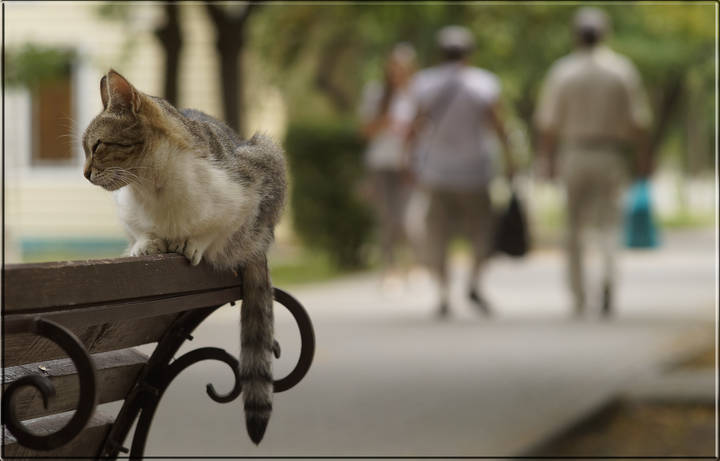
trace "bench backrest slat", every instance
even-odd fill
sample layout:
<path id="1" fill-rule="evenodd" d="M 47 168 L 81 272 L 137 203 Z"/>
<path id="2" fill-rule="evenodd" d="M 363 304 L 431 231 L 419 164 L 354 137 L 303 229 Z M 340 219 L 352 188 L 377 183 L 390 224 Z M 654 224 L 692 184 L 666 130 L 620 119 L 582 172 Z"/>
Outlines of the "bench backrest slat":
<path id="1" fill-rule="evenodd" d="M 130 319 L 118 322 L 90 326 L 68 327 L 82 341 L 89 353 L 105 352 L 154 342 L 158 341 L 178 314 L 166 314 L 161 316 L 139 319 Z M 65 357 L 64 352 L 56 345 L 47 339 L 27 333 L 8 335 L 4 338 L 5 345 L 5 367 L 13 366 Z"/>
<path id="2" fill-rule="evenodd" d="M 67 460 L 74 459 L 81 457 L 92 459 L 98 455 L 102 445 L 114 421 L 114 416 L 102 410 L 97 410 L 88 423 L 84 431 L 66 445 L 50 451 L 40 451 L 27 448 L 17 443 L 7 429 L 3 426 L 5 444 L 2 449 L 6 457 L 17 457 L 25 459 L 36 459 L 40 457 L 50 457 Z M 54 433 L 67 424 L 73 413 L 73 411 L 31 420 L 25 423 L 31 431 L 40 434 Z"/>
<path id="3" fill-rule="evenodd" d="M 49 400 L 48 409 L 44 408 L 41 396 L 33 389 L 29 387 L 18 391 L 15 401 L 16 414 L 20 420 L 24 420 L 76 409 L 79 393 L 79 383 L 75 367 L 70 359 L 60 359 L 6 368 L 3 389 L 16 380 L 24 376 L 40 373 L 50 378 L 55 388 L 56 393 L 55 397 Z M 96 368 L 98 387 L 98 404 L 106 403 L 124 399 L 134 384 L 137 376 L 147 360 L 145 355 L 131 349 L 96 354 L 92 356 Z"/>
<path id="4" fill-rule="evenodd" d="M 237 286 L 241 284 L 240 277 L 229 271 L 218 272 L 205 263 L 193 268 L 182 255 L 166 254 L 145 257 L 14 265 L 6 266 L 5 314 L 40 312 L 52 308 L 79 306 L 90 304 L 99 304 L 124 300 L 184 293 Z"/>

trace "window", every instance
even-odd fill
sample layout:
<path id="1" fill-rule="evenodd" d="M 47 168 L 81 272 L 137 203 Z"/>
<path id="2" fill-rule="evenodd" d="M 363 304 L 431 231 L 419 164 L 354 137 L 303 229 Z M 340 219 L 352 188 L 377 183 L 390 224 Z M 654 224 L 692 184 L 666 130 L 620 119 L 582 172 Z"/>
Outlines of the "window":
<path id="1" fill-rule="evenodd" d="M 76 110 L 77 99 L 74 93 L 74 70 L 77 66 L 78 57 L 74 49 L 31 43 L 27 43 L 6 51 L 6 82 L 10 90 L 19 98 L 22 94 L 26 101 L 16 105 L 14 112 L 7 112 L 22 129 L 15 133 L 18 137 L 14 146 L 14 156 L 21 160 L 22 166 L 41 167 L 69 166 L 77 163 L 77 132 L 73 120 L 77 117 Z M 27 141 L 22 143 L 21 137 L 26 137 Z"/>
<path id="2" fill-rule="evenodd" d="M 48 165 L 65 163 L 73 160 L 73 106 L 72 82 L 69 73 L 59 78 L 43 82 L 37 86 L 31 91 L 32 109 L 32 142 L 31 165 Z"/>

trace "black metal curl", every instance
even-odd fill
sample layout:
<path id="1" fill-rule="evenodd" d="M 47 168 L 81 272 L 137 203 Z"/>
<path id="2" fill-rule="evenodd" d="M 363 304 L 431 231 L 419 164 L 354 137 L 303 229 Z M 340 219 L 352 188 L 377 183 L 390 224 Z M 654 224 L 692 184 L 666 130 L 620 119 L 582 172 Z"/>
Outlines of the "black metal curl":
<path id="1" fill-rule="evenodd" d="M 15 381 L 6 389 L 2 398 L 2 413 L 3 419 L 9 431 L 16 439 L 18 443 L 26 447 L 37 450 L 51 450 L 66 444 L 79 434 L 85 427 L 89 421 L 95 409 L 97 402 L 95 367 L 85 347 L 73 333 L 60 325 L 49 320 L 36 318 L 29 323 L 29 332 L 47 338 L 60 347 L 72 361 L 76 368 L 79 380 L 79 395 L 83 397 L 78 401 L 78 407 L 70 420 L 63 428 L 49 435 L 39 435 L 29 432 L 18 419 L 16 409 L 13 404 L 13 399 L 19 389 L 26 386 L 31 386 L 38 390 L 42 396 L 45 408 L 47 408 L 49 399 L 55 395 L 55 389 L 48 377 L 38 375 L 26 376 Z"/>
<path id="2" fill-rule="evenodd" d="M 210 398 L 216 402 L 221 403 L 226 403 L 234 400 L 241 394 L 241 383 L 238 360 L 222 349 L 211 347 L 205 347 L 194 350 L 185 354 L 171 363 L 166 372 L 164 386 L 166 389 L 178 374 L 186 368 L 200 361 L 207 360 L 217 360 L 225 363 L 230 367 L 233 372 L 235 380 L 232 390 L 224 395 L 218 394 L 212 384 L 207 384 L 206 391 Z"/>
<path id="3" fill-rule="evenodd" d="M 141 411 L 132 444 L 130 459 L 142 459 L 149 430 L 160 400 L 172 381 L 186 368 L 202 360 L 217 360 L 228 364 L 233 372 L 235 379 L 233 389 L 226 395 L 218 395 L 211 383 L 206 386 L 206 390 L 210 398 L 219 403 L 226 403 L 236 399 L 241 392 L 239 361 L 222 349 L 211 347 L 205 347 L 188 352 L 170 364 L 160 369 L 158 375 L 148 377 L 145 388 L 153 395 L 140 407 Z"/>
<path id="4" fill-rule="evenodd" d="M 136 385 L 127 398 L 106 440 L 101 453 L 102 457 L 116 458 L 121 451 L 129 451 L 121 445 L 135 420 L 137 421 L 130 451 L 130 459 L 142 459 L 153 418 L 164 392 L 176 376 L 186 368 L 200 361 L 209 359 L 222 361 L 232 368 L 235 379 L 233 389 L 225 395 L 219 395 L 212 384 L 206 385 L 206 391 L 212 400 L 221 403 L 227 403 L 237 398 L 241 392 L 241 380 L 238 360 L 220 348 L 207 347 L 193 350 L 172 361 L 173 356 L 185 341 L 192 338 L 191 332 L 220 306 L 212 306 L 188 311 L 179 316 L 169 328 L 154 351 Z M 282 392 L 293 387 L 303 379 L 312 364 L 315 347 L 315 338 L 312 324 L 309 316 L 301 304 L 293 297 L 283 290 L 274 288 L 274 299 L 289 310 L 297 323 L 301 339 L 301 349 L 299 359 L 292 371 L 286 376 L 274 382 L 274 392 Z M 279 344 L 274 341 L 273 352 L 277 358 L 280 352 Z"/>
<path id="5" fill-rule="evenodd" d="M 301 381 L 308 371 L 312 364 L 315 348 L 315 341 L 314 330 L 309 315 L 302 305 L 292 296 L 288 293 L 278 288 L 274 288 L 274 296 L 275 300 L 288 309 L 293 316 L 298 326 L 301 340 L 301 349 L 297 364 L 289 374 L 283 378 L 274 381 L 274 392 L 277 393 L 285 391 L 293 387 Z M 278 347 L 276 355 L 279 355 L 279 344 Z"/>

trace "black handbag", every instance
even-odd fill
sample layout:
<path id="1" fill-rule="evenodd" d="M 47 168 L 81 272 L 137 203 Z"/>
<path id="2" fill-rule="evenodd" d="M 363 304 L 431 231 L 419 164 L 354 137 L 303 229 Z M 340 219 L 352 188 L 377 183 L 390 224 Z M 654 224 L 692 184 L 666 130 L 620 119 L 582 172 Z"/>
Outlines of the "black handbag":
<path id="1" fill-rule="evenodd" d="M 515 191 L 513 191 L 511 198 L 507 207 L 498 217 L 493 235 L 492 253 L 503 253 L 512 257 L 522 257 L 528 253 L 530 246 L 528 226 L 524 209 Z"/>

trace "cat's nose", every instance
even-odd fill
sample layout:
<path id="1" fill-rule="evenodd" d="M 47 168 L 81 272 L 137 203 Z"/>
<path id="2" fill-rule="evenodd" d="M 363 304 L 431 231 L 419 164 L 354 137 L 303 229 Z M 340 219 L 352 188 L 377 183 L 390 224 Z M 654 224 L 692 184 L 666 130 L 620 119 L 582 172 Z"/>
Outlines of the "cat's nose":
<path id="1" fill-rule="evenodd" d="M 91 166 L 89 165 L 84 168 L 84 175 L 89 181 L 91 178 L 91 173 L 92 175 Z"/>

